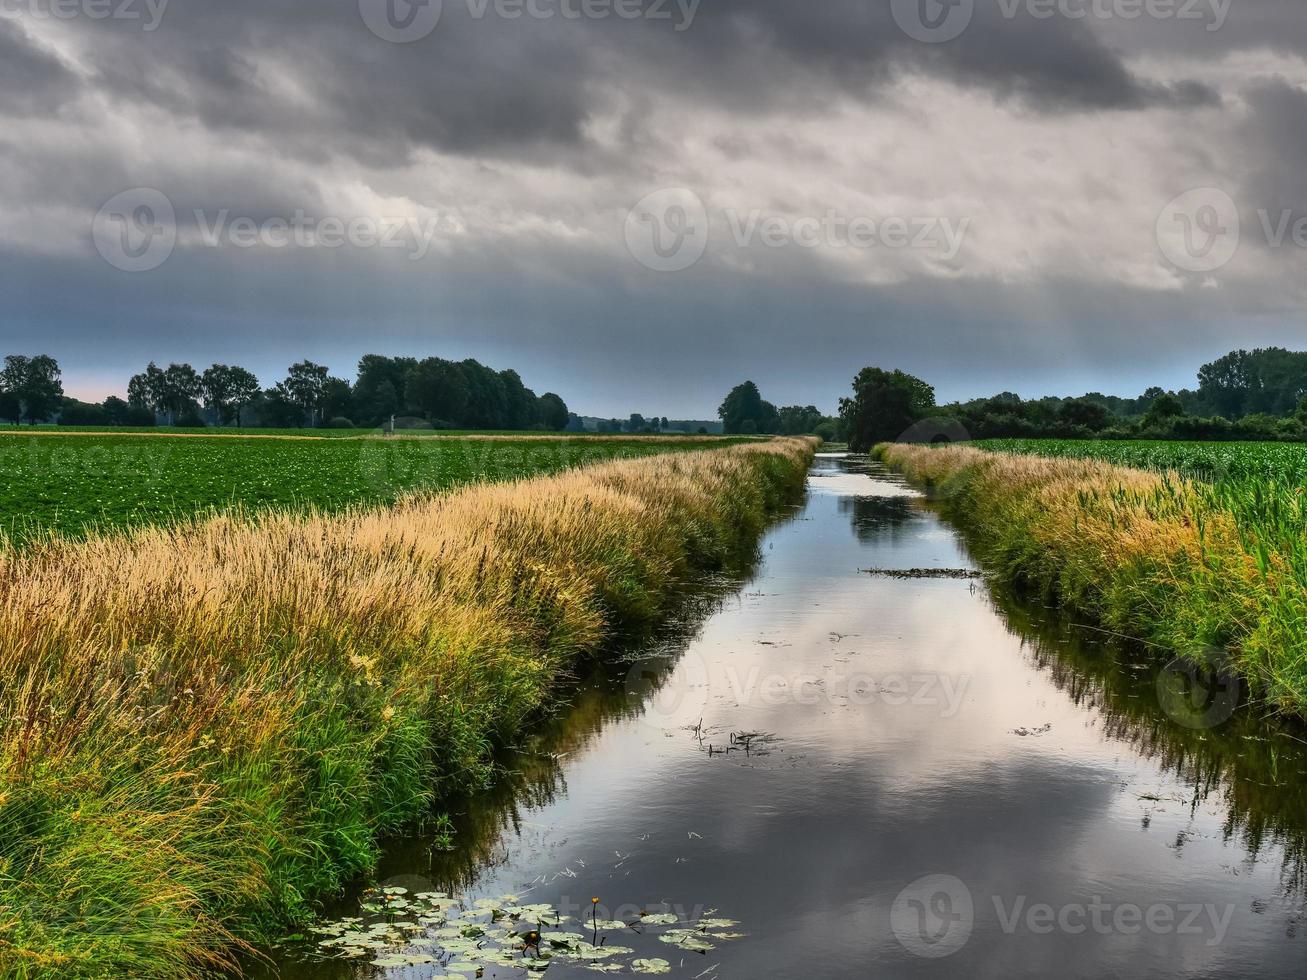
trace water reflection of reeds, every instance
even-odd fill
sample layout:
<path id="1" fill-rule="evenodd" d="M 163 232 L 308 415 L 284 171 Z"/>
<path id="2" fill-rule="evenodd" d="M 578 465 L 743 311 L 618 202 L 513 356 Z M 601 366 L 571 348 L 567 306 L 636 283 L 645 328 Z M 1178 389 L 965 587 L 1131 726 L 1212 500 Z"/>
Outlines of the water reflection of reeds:
<path id="1" fill-rule="evenodd" d="M 529 832 L 530 814 L 549 806 L 568 793 L 563 762 L 583 753 L 600 733 L 616 722 L 638 717 L 674 671 L 682 653 L 700 633 L 706 621 L 747 582 L 757 567 L 757 554 L 741 558 L 731 571 L 698 582 L 679 597 L 675 609 L 654 633 L 623 639 L 616 649 L 576 680 L 570 696 L 558 698 L 558 710 L 531 736 L 501 755 L 495 784 L 472 796 L 446 801 L 441 808 L 452 814 L 454 850 L 440 850 L 435 834 L 422 834 L 392 847 L 379 876 L 419 876 L 429 880 L 433 889 L 457 893 L 469 891 L 490 870 L 508 861 L 510 841 Z M 632 665 L 638 665 L 642 683 L 636 690 L 627 682 Z"/>
<path id="2" fill-rule="evenodd" d="M 999 592 L 992 601 L 1013 632 L 1023 638 L 1029 660 L 1075 703 L 1098 716 L 1104 736 L 1126 745 L 1184 783 L 1190 791 L 1189 808 L 1215 804 L 1225 811 L 1223 838 L 1244 848 L 1251 860 L 1277 847 L 1283 850 L 1282 885 L 1286 898 L 1307 897 L 1307 733 L 1300 724 L 1259 711 L 1257 705 L 1244 705 L 1230 720 L 1215 728 L 1195 731 L 1178 725 L 1162 712 L 1157 695 L 1158 674 L 1170 660 L 1146 649 L 1069 624 L 1054 611 L 1034 606 L 1012 595 Z"/>

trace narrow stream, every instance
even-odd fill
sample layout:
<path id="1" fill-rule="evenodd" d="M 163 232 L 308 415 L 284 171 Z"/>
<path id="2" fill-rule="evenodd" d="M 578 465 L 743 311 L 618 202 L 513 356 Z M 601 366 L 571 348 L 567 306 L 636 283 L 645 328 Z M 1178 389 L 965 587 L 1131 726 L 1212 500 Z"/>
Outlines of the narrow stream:
<path id="1" fill-rule="evenodd" d="M 866 460 L 819 457 L 805 504 L 768 534 L 750 580 L 711 593 L 680 634 L 581 687 L 572 710 L 509 759 L 511 772 L 496 790 L 459 805 L 453 852 L 424 837 L 396 843 L 380 871 L 387 886 L 477 898 L 510 894 L 570 914 L 574 932 L 593 917 L 635 922 L 643 911 L 736 919 L 741 937 L 697 953 L 658 940 L 655 929 L 614 931 L 606 942 L 671 962 L 671 976 L 691 978 L 888 977 L 1301 977 L 1307 974 L 1307 936 L 1297 936 L 1307 904 L 1307 759 L 1302 730 L 1276 727 L 1214 692 L 1186 715 L 1158 692 L 1174 690 L 1160 660 L 985 588 L 959 538 L 915 491 Z M 284 977 L 441 976 L 442 963 L 393 969 L 317 957 L 316 938 L 281 948 L 275 965 Z M 547 977 L 591 976 L 591 965 L 556 959 Z M 486 965 L 484 977 L 525 977 L 525 970 Z M 903 578 L 870 574 L 867 569 L 937 573 Z M 629 975 L 632 956 L 601 961 Z M 331 914 L 359 915 L 356 895 Z"/>

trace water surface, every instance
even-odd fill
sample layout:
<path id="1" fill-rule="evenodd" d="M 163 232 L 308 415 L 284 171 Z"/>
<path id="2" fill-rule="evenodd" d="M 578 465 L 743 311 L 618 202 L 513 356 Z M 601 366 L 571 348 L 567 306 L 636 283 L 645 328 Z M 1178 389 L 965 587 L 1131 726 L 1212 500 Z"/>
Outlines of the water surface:
<path id="1" fill-rule="evenodd" d="M 1268 725 L 1253 705 L 1185 728 L 1161 708 L 1157 658 L 963 578 L 891 578 L 868 570 L 975 570 L 959 537 L 911 488 L 866 461 L 822 456 L 815 465 L 806 502 L 763 540 L 761 561 L 748 580 L 709 591 L 706 607 L 685 614 L 682 632 L 580 686 L 573 708 L 510 757 L 502 785 L 458 806 L 456 850 L 442 852 L 429 837 L 395 843 L 379 875 L 389 885 L 483 897 L 511 893 L 586 917 L 596 896 L 603 917 L 637 921 L 641 911 L 675 910 L 689 918 L 708 910 L 739 921 L 746 938 L 690 955 L 646 936 L 612 935 L 609 940 L 670 961 L 680 977 L 1300 977 L 1307 973 L 1307 948 L 1297 934 L 1303 910 L 1303 843 L 1307 838 L 1307 777 L 1301 731 Z M 319 962 L 294 943 L 277 955 L 283 976 L 384 976 L 388 971 L 362 963 Z M 548 978 L 594 975 L 581 964 L 554 961 Z M 440 966 L 390 971 L 394 976 L 441 976 Z M 524 976 L 526 972 L 487 967 L 485 977 Z M 331 912 L 352 915 L 358 901 L 351 897 Z"/>

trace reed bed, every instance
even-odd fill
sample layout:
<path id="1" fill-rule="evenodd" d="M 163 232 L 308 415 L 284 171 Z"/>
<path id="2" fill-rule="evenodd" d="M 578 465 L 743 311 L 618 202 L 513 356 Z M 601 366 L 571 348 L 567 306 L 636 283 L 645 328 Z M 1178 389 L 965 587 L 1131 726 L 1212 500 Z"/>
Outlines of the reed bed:
<path id="1" fill-rule="evenodd" d="M 752 545 L 770 515 L 800 492 L 813 447 L 807 440 L 779 441 L 588 466 L 556 476 L 406 499 L 387 509 L 328 515 L 230 515 L 81 541 L 49 540 L 0 555 L 0 975 L 17 977 L 82 976 L 185 977 L 233 969 L 241 952 L 375 864 L 378 837 L 422 817 L 443 794 L 484 783 L 491 776 L 490 752 L 542 710 L 576 658 L 597 653 L 614 633 L 650 622 L 679 583 Z"/>
<path id="2" fill-rule="evenodd" d="M 928 486 L 962 522 L 987 569 L 1000 579 L 1043 596 L 1112 629 L 1200 662 L 1222 655 L 1273 708 L 1300 715 L 1307 711 L 1307 547 L 1297 495 L 1284 486 L 1268 495 L 1257 486 L 1240 487 L 1185 478 L 1175 471 L 1150 472 L 1096 460 L 989 452 L 970 447 L 891 445 L 877 448 L 881 458 L 915 482 Z"/>

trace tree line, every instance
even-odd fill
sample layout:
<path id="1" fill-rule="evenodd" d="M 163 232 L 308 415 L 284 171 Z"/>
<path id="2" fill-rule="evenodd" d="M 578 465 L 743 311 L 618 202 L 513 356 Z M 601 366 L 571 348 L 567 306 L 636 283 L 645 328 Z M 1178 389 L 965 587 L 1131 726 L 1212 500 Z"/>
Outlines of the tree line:
<path id="1" fill-rule="evenodd" d="M 949 438 L 961 432 L 972 438 L 1058 438 L 1307 441 L 1307 353 L 1274 348 L 1234 352 L 1200 368 L 1197 388 L 1168 391 L 1155 386 L 1134 399 L 1091 393 L 1082 396 L 1024 399 L 1012 393 L 937 406 L 934 389 L 927 382 L 901 371 L 866 368 L 854 379 L 854 397 L 842 399 L 839 432 L 855 451 L 864 451 L 877 443 L 915 436 Z M 932 426 L 920 426 L 928 418 Z"/>
<path id="2" fill-rule="evenodd" d="M 815 406 L 790 406 L 779 408 L 762 398 L 760 390 L 754 382 L 746 381 L 731 390 L 719 408 L 718 413 L 726 433 L 732 435 L 800 435 L 815 434 L 832 441 L 838 437 L 838 420 L 824 415 Z"/>
<path id="3" fill-rule="evenodd" d="M 58 363 L 49 356 L 10 355 L 0 373 L 0 419 L 17 423 L 57 422 L 67 425 L 150 426 L 160 423 L 185 427 L 222 426 L 278 428 L 318 427 L 351 428 L 390 425 L 450 429 L 565 430 L 574 418 L 557 393 L 535 394 L 514 370 L 497 371 L 475 361 L 366 355 L 360 360 L 354 383 L 332 375 L 328 367 L 306 360 L 290 366 L 284 379 L 265 389 L 254 372 L 236 365 L 214 364 L 201 371 L 187 363 L 151 364 L 129 380 L 125 400 L 113 395 L 97 405 L 65 397 Z"/>

